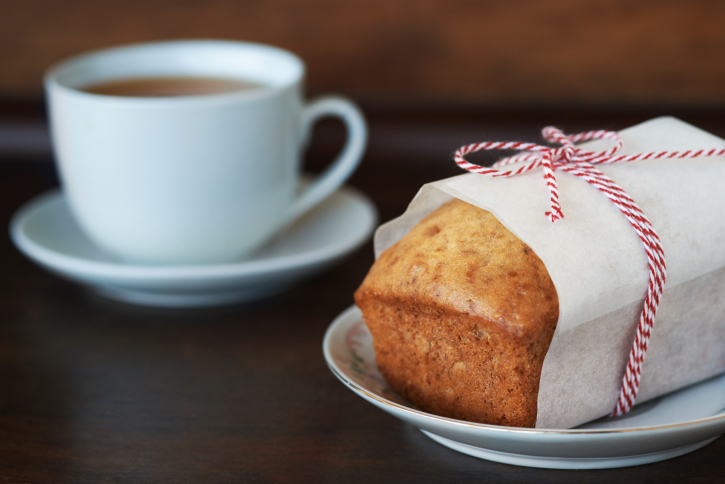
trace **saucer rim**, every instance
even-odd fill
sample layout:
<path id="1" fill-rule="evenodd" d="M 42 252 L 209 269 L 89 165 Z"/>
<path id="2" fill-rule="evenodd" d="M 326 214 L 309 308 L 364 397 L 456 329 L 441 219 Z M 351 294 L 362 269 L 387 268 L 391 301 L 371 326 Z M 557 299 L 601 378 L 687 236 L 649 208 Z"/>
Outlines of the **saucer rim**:
<path id="1" fill-rule="evenodd" d="M 263 259 L 210 264 L 188 265 L 140 265 L 118 261 L 95 261 L 58 252 L 28 236 L 23 229 L 28 219 L 40 209 L 51 203 L 67 203 L 62 189 L 55 188 L 36 196 L 17 209 L 11 219 L 9 228 L 11 239 L 18 249 L 31 259 L 54 271 L 79 278 L 86 277 L 111 277 L 117 281 L 142 279 L 151 280 L 182 279 L 209 279 L 249 277 L 272 274 L 318 264 L 339 258 L 361 246 L 368 238 L 378 224 L 378 212 L 372 201 L 362 192 L 346 184 L 331 195 L 348 197 L 361 204 L 368 214 L 367 224 L 361 225 L 356 233 L 326 246 L 307 251 Z"/>

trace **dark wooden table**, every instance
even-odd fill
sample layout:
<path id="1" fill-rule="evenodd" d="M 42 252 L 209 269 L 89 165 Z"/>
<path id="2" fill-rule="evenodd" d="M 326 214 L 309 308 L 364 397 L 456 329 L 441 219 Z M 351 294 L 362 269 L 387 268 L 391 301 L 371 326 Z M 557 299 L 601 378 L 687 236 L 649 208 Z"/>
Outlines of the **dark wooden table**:
<path id="1" fill-rule="evenodd" d="M 352 295 L 374 259 L 370 242 L 334 268 L 275 298 L 247 305 L 210 309 L 166 310 L 131 306 L 106 300 L 40 269 L 20 254 L 5 235 L 0 241 L 0 475 L 2 482 L 62 483 L 119 482 L 538 482 L 578 481 L 597 482 L 717 482 L 725 473 L 725 438 L 680 458 L 633 468 L 593 471 L 562 471 L 517 467 L 476 459 L 440 446 L 414 428 L 382 412 L 346 389 L 327 368 L 320 350 L 324 331 L 336 315 L 352 304 Z M 462 143 L 488 138 L 538 140 L 537 129 L 551 122 L 570 130 L 601 128 L 620 129 L 657 114 L 634 112 L 563 113 L 557 112 L 491 112 L 462 114 L 416 113 L 371 116 L 371 148 L 351 184 L 368 194 L 378 205 L 382 222 L 400 214 L 422 183 L 460 173 L 450 160 L 450 153 Z M 36 146 L 15 147 L 0 156 L 0 213 L 6 228 L 12 213 L 25 201 L 57 184 L 50 154 L 43 149 L 42 118 L 30 119 Z M 318 170 L 339 146 L 342 132 L 337 125 L 322 125 L 309 157 L 310 170 Z M 723 136 L 725 124 L 719 113 L 683 113 L 683 118 Z"/>

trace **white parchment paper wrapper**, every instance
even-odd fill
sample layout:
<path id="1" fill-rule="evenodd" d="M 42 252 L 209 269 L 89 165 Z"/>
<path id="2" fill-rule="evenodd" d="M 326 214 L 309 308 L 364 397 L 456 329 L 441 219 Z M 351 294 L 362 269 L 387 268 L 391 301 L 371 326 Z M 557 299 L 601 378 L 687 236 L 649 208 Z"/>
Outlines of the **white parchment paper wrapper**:
<path id="1" fill-rule="evenodd" d="M 540 169 L 516 177 L 498 178 L 467 174 L 424 185 L 403 215 L 379 228 L 375 236 L 376 256 L 398 240 L 430 212 L 454 196 L 491 212 L 510 230 L 531 247 L 544 262 L 557 290 L 561 315 L 543 366 L 538 401 L 537 428 L 569 428 L 610 413 L 615 406 L 648 284 L 648 269 L 643 245 L 626 218 L 601 192 L 581 179 L 563 172 L 556 173 L 564 219 L 552 224 L 543 213 L 549 210 L 549 194 Z M 725 371 L 725 161 L 724 157 L 675 160 L 649 160 L 597 167 L 620 185 L 639 205 L 654 226 L 662 242 L 666 256 L 667 279 L 644 364 L 637 404 Z M 673 117 L 655 119 L 620 132 L 624 145 L 623 154 L 725 147 L 725 141 Z M 611 146 L 604 140 L 581 145 L 585 150 L 602 151 Z"/>

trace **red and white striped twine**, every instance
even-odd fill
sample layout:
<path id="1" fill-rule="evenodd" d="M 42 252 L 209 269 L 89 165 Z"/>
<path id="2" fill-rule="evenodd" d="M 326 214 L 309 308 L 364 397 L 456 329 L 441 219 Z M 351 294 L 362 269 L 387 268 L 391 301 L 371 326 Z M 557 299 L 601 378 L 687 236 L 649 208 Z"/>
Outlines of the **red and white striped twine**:
<path id="1" fill-rule="evenodd" d="M 617 416 L 628 412 L 634 404 L 637 396 L 644 359 L 666 277 L 666 268 L 664 252 L 660 241 L 650 222 L 631 197 L 612 180 L 593 165 L 598 164 L 609 164 L 649 159 L 670 158 L 692 158 L 725 155 L 725 149 L 668 151 L 631 155 L 615 155 L 624 145 L 617 132 L 599 130 L 567 136 L 557 128 L 548 127 L 543 130 L 543 136 L 546 141 L 563 145 L 557 149 L 531 143 L 511 142 L 486 142 L 470 144 L 457 150 L 454 156 L 455 162 L 462 168 L 471 172 L 496 177 L 512 177 L 542 166 L 550 197 L 550 210 L 544 213 L 553 222 L 564 217 L 559 201 L 555 171 L 559 170 L 582 178 L 606 195 L 627 218 L 642 242 L 647 256 L 649 269 L 649 284 L 618 400 L 612 415 Z M 518 162 L 529 162 L 514 170 L 505 171 L 469 163 L 463 156 L 482 150 L 523 150 L 521 154 L 500 160 L 492 166 L 499 167 Z M 575 147 L 575 143 L 594 139 L 607 139 L 615 143 L 611 149 L 601 152 L 588 152 Z"/>

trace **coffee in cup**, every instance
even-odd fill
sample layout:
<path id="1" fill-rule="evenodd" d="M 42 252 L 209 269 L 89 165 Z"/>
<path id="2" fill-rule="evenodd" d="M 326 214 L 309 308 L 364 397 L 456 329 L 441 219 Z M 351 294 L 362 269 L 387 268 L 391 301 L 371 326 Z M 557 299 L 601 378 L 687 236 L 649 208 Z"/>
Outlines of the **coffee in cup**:
<path id="1" fill-rule="evenodd" d="M 202 77 L 177 76 L 173 77 L 144 77 L 108 80 L 80 87 L 80 90 L 93 94 L 117 96 L 148 97 L 158 97 L 181 96 L 216 94 L 240 91 L 248 89 L 260 89 L 265 87 L 261 84 L 232 78 Z"/>
<path id="2" fill-rule="evenodd" d="M 304 65 L 297 56 L 272 46 L 232 41 L 174 41 L 126 46 L 81 55 L 52 67 L 45 76 L 52 137 L 63 191 L 78 223 L 91 240 L 110 253 L 128 262 L 146 264 L 196 264 L 225 263 L 247 257 L 284 226 L 319 203 L 341 186 L 358 165 L 366 143 L 366 126 L 361 112 L 345 98 L 330 96 L 308 103 L 303 98 Z M 339 157 L 309 186 L 300 192 L 300 154 L 306 145 L 313 122 L 325 116 L 339 117 L 347 127 L 348 137 Z"/>

